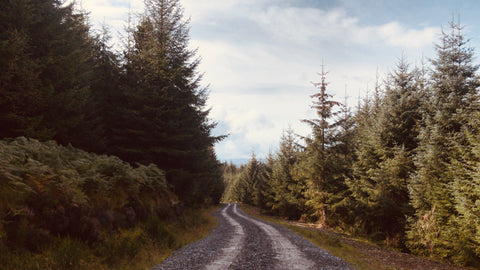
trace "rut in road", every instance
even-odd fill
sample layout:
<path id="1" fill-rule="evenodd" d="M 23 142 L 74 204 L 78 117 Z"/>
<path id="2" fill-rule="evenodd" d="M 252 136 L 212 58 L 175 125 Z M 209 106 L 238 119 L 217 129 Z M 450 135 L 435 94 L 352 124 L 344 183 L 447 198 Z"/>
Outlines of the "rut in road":
<path id="1" fill-rule="evenodd" d="M 220 211 L 216 211 L 214 215 L 219 223 L 210 236 L 187 246 L 177 251 L 154 270 L 166 269 L 171 270 L 182 269 L 229 269 L 233 270 L 240 269 L 353 269 L 341 259 L 333 256 L 324 250 L 317 247 L 304 238 L 291 232 L 283 226 L 273 224 L 250 217 L 241 211 L 236 204 L 228 204 Z"/>
<path id="2" fill-rule="evenodd" d="M 235 259 L 239 253 L 243 244 L 244 235 L 244 231 L 241 225 L 234 219 L 227 214 L 227 209 L 231 208 L 231 203 L 221 210 L 222 217 L 223 215 L 233 228 L 234 232 L 233 236 L 229 242 L 229 246 L 222 249 L 223 255 L 210 264 L 206 266 L 206 269 L 219 270 L 228 269 Z M 237 204 L 233 205 L 235 212 Z"/>
<path id="3" fill-rule="evenodd" d="M 236 215 L 244 219 L 249 222 L 251 222 L 262 229 L 270 238 L 273 243 L 273 246 L 277 256 L 276 258 L 279 260 L 279 265 L 277 265 L 276 269 L 283 269 L 287 270 L 292 269 L 292 270 L 313 269 L 315 265 L 313 262 L 305 258 L 305 256 L 299 251 L 297 247 L 292 244 L 289 240 L 281 235 L 278 230 L 264 222 L 251 218 L 245 215 L 238 212 L 235 204 L 234 212 Z"/>

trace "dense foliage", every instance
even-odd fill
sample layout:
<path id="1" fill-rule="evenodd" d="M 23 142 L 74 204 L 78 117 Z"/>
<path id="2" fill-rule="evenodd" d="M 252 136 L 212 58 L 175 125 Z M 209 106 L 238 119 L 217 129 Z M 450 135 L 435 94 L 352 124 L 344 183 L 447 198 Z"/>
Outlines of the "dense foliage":
<path id="1" fill-rule="evenodd" d="M 383 84 L 377 83 L 374 96 L 362 100 L 353 116 L 345 105 L 333 100 L 327 91 L 326 74 L 322 69 L 320 82 L 314 85 L 317 89 L 312 107 L 317 113 L 317 119 L 302 120 L 312 126 L 312 135 L 305 138 L 296 138 L 290 130 L 282 138 L 277 154 L 269 158 L 263 164 L 253 158 L 245 167 L 239 168 L 228 166 L 227 189 L 225 200 L 236 200 L 257 205 L 267 212 L 293 219 L 308 219 L 324 226 L 360 235 L 412 253 L 440 258 L 461 265 L 480 266 L 480 184 L 479 180 L 480 162 L 480 106 L 478 67 L 473 64 L 473 49 L 467 47 L 467 42 L 461 33 L 462 27 L 452 22 L 450 32 L 443 32 L 440 44 L 436 45 L 437 57 L 431 60 L 431 67 L 411 68 L 403 56 Z M 241 194 L 264 194 L 261 204 Z M 303 139 L 304 144 L 296 143 L 297 139 Z"/>
<path id="2" fill-rule="evenodd" d="M 60 237 L 66 246 L 103 242 L 107 253 L 109 232 L 128 228 L 145 221 L 144 232 L 170 240 L 160 221 L 177 212 L 177 204 L 200 205 L 219 202 L 223 192 L 222 171 L 213 149 L 214 144 L 223 138 L 211 135 L 215 125 L 208 117 L 209 111 L 206 107 L 208 89 L 202 88 L 197 52 L 189 48 L 189 29 L 179 0 L 145 0 L 145 13 L 129 26 L 125 49 L 119 54 L 110 49 L 108 30 L 95 34 L 91 31 L 86 14 L 60 0 L 2 0 L 0 4 L 0 222 L 0 249 L 40 251 Z M 383 84 L 377 84 L 374 96 L 365 98 L 353 113 L 329 94 L 326 71 L 322 70 L 320 82 L 313 84 L 317 92 L 312 97 L 317 119 L 302 120 L 312 127 L 312 135 L 298 138 L 290 129 L 284 133 L 277 152 L 262 161 L 253 156 L 249 163 L 239 168 L 231 164 L 222 166 L 226 187 L 223 199 L 243 202 L 259 206 L 265 211 L 290 218 L 314 221 L 321 226 L 367 236 L 388 245 L 418 254 L 437 257 L 463 265 L 480 266 L 480 108 L 478 66 L 473 64 L 474 52 L 461 33 L 462 27 L 452 21 L 450 31 L 443 33 L 430 67 L 410 67 L 403 57 Z M 134 229 L 125 236 L 134 248 L 143 236 Z M 110 242 L 112 246 L 123 242 L 117 239 Z"/>
<path id="3" fill-rule="evenodd" d="M 208 118 L 209 111 L 206 107 L 208 89 L 201 87 L 201 75 L 198 70 L 199 60 L 195 50 L 190 50 L 188 20 L 183 18 L 183 9 L 178 0 L 145 0 L 145 11 L 130 24 L 123 51 L 119 53 L 110 47 L 110 37 L 106 26 L 101 32 L 92 31 L 88 23 L 88 15 L 74 4 L 61 0 L 1 0 L 0 5 L 0 252 L 11 255 L 18 251 L 20 263 L 23 254 L 46 254 L 36 268 L 64 269 L 76 267 L 84 262 L 79 254 L 70 254 L 81 261 L 66 265 L 49 263 L 50 253 L 69 258 L 68 249 L 82 250 L 85 245 L 97 246 L 94 257 L 104 259 L 109 267 L 147 243 L 159 246 L 144 239 L 154 238 L 170 247 L 170 237 L 162 224 L 166 221 L 179 222 L 187 208 L 219 203 L 224 188 L 220 166 L 213 149 L 214 144 L 224 137 L 212 136 L 212 129 L 217 125 Z M 31 268 L 13 263 L 9 269 Z M 0 255 L 0 265 L 9 257 Z M 109 256 L 117 251 L 123 254 Z M 62 245 L 67 247 L 62 255 Z"/>
<path id="4" fill-rule="evenodd" d="M 0 181 L 0 235 L 5 236 L 5 242 L 7 246 L 25 248 L 35 251 L 50 243 L 55 236 L 66 236 L 91 242 L 100 241 L 103 233 L 114 229 L 131 227 L 137 223 L 157 216 L 164 219 L 175 215 L 175 205 L 179 203 L 177 197 L 168 190 L 164 172 L 154 165 L 134 167 L 116 157 L 88 153 L 72 147 L 61 147 L 53 141 L 42 143 L 36 140 L 21 137 L 14 140 L 0 141 Z"/>
<path id="5" fill-rule="evenodd" d="M 75 10 L 73 5 L 64 6 L 61 1 L 55 0 L 25 1 L 7 0 L 0 3 L 0 66 L 2 70 L 0 77 L 0 124 L 2 128 L 0 132 L 0 138 L 23 136 L 33 137 L 43 140 L 54 139 L 63 144 L 71 143 L 81 146 L 88 140 L 93 140 L 92 128 L 86 119 L 85 114 L 90 93 L 90 82 L 92 78 L 93 54 L 93 41 L 90 37 L 85 15 Z"/>
<path id="6" fill-rule="evenodd" d="M 23 137 L 0 141 L 0 264 L 3 269 L 147 269 L 162 260 L 173 251 L 205 235 L 214 226 L 213 217 L 206 217 L 208 211 L 203 212 L 197 209 L 185 209 L 181 207 L 178 198 L 168 187 L 164 171 L 152 164 L 148 166 L 140 164 L 134 167 L 114 156 L 98 155 L 71 147 L 60 146 L 54 141 L 41 142 Z"/>
<path id="7" fill-rule="evenodd" d="M 165 171 L 169 186 L 184 204 L 195 205 L 219 201 L 223 191 L 220 167 L 213 149 L 214 144 L 223 138 L 211 135 L 215 124 L 208 118 L 209 110 L 205 107 L 208 89 L 201 87 L 201 76 L 198 71 L 199 60 L 195 51 L 189 48 L 189 35 L 188 20 L 183 19 L 183 9 L 178 0 L 149 0 L 145 2 L 145 12 L 137 18 L 138 24 L 130 24 L 124 52 L 117 54 L 108 46 L 110 38 L 107 29 L 95 35 L 87 23 L 87 14 L 77 10 L 74 4 L 65 5 L 62 0 L 7 0 L 0 3 L 0 65 L 2 69 L 0 76 L 0 138 L 11 138 L 22 136 L 42 140 L 54 140 L 63 145 L 71 145 L 94 153 L 114 155 L 132 164 L 154 164 Z"/>

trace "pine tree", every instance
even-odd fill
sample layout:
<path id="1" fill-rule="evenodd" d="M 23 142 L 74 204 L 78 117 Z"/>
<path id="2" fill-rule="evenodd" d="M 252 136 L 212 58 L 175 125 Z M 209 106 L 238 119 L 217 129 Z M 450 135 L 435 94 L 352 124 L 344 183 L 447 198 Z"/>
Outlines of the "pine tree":
<path id="1" fill-rule="evenodd" d="M 264 166 L 264 170 L 261 194 L 262 192 L 262 212 L 269 214 L 275 214 L 275 211 L 272 210 L 272 208 L 275 203 L 275 194 L 274 189 L 275 181 L 273 181 L 272 177 L 274 173 L 276 160 L 274 154 L 271 152 L 269 152 L 266 158 L 265 162 L 263 162 Z"/>
<path id="2" fill-rule="evenodd" d="M 0 123 L 2 127 L 0 137 L 12 137 L 25 135 L 43 140 L 54 139 L 63 144 L 71 143 L 78 146 L 91 139 L 86 132 L 88 123 L 85 119 L 85 108 L 89 95 L 93 49 L 85 14 L 76 11 L 74 4 L 64 5 L 62 1 L 54 0 L 7 0 L 0 3 L 0 48 L 2 71 L 0 78 Z"/>
<path id="3" fill-rule="evenodd" d="M 273 198 L 270 207 L 274 213 L 292 219 L 299 219 L 305 211 L 305 179 L 297 173 L 297 169 L 300 157 L 300 152 L 292 129 L 289 129 L 283 133 L 280 144 L 280 148 L 273 161 L 273 166 L 272 171 L 269 177 L 269 181 L 272 191 Z"/>
<path id="4" fill-rule="evenodd" d="M 478 100 L 472 104 L 474 111 L 461 133 L 466 137 L 453 145 L 456 155 L 451 161 L 451 165 L 449 168 L 454 177 L 451 187 L 455 201 L 455 209 L 458 213 L 458 216 L 454 217 L 453 222 L 455 225 L 455 246 L 459 248 L 451 260 L 458 264 L 480 267 L 480 207 L 479 203 L 480 199 L 480 118 L 479 104 Z"/>
<path id="5" fill-rule="evenodd" d="M 352 163 L 355 158 L 355 145 L 357 144 L 356 139 L 356 125 L 355 118 L 352 113 L 348 105 L 348 98 L 346 88 L 345 91 L 345 97 L 344 104 L 342 104 L 340 112 L 338 121 L 339 131 L 337 135 L 337 140 L 340 142 L 336 146 L 339 152 L 343 154 L 344 161 L 346 166 L 345 175 L 350 178 L 352 173 L 351 167 Z"/>
<path id="6" fill-rule="evenodd" d="M 253 153 L 248 163 L 241 173 L 234 189 L 234 198 L 243 203 L 254 205 L 261 205 L 263 197 L 261 193 L 263 185 L 264 177 L 264 167 L 262 163 L 258 161 L 254 153 Z"/>
<path id="7" fill-rule="evenodd" d="M 465 143 L 465 126 L 473 112 L 471 104 L 476 97 L 480 82 L 475 73 L 479 67 L 472 64 L 473 58 L 473 49 L 466 47 L 467 42 L 461 33 L 462 26 L 451 21 L 451 33 L 443 33 L 441 44 L 436 46 L 437 58 L 432 61 L 433 66 L 429 105 L 430 110 L 424 114 L 424 125 L 420 131 L 419 151 L 415 163 L 417 170 L 409 187 L 412 205 L 415 209 L 415 218 L 411 222 L 409 232 L 409 244 L 412 250 L 421 253 L 428 253 L 455 260 L 456 251 L 460 246 L 458 240 L 462 239 L 457 231 L 458 225 L 456 220 L 459 216 L 456 205 L 456 195 L 451 188 L 457 179 L 461 178 L 462 171 L 454 167 L 455 161 L 463 158 L 456 150 Z M 427 232 L 422 228 L 429 228 Z"/>
<path id="8" fill-rule="evenodd" d="M 130 162 L 154 163 L 167 171 L 167 179 L 181 199 L 190 204 L 198 203 L 209 196 L 208 184 L 212 176 L 218 177 L 220 173 L 220 165 L 214 156 L 212 146 L 223 137 L 212 137 L 211 132 L 215 125 L 208 118 L 209 110 L 205 109 L 207 97 L 207 89 L 200 87 L 201 77 L 197 71 L 199 59 L 195 57 L 196 52 L 188 47 L 189 36 L 188 21 L 183 20 L 183 10 L 178 0 L 149 0 L 145 2 L 146 10 L 137 27 L 131 30 L 130 44 L 125 53 L 124 77 L 121 82 L 123 86 L 121 103 L 120 124 L 115 130 L 112 152 Z M 222 179 L 214 179 L 218 182 Z"/>
<path id="9" fill-rule="evenodd" d="M 120 84 L 121 73 L 120 64 L 120 57 L 112 51 L 112 48 L 108 44 L 111 38 L 107 27 L 103 26 L 102 31 L 96 35 L 94 39 L 95 51 L 94 57 L 93 74 L 91 89 L 92 94 L 89 100 L 87 117 L 90 123 L 93 123 L 96 140 L 96 142 L 83 148 L 98 153 L 110 153 L 110 149 L 115 148 L 114 141 L 115 130 L 119 128 L 120 118 L 119 118 L 122 101 L 122 94 Z"/>
<path id="10" fill-rule="evenodd" d="M 416 70 L 411 71 L 403 56 L 399 62 L 394 73 L 390 74 L 385 86 L 385 92 L 383 96 L 377 95 L 373 102 L 374 106 L 370 107 L 368 102 L 357 114 L 358 134 L 356 153 L 358 157 L 354 164 L 354 178 L 348 181 L 349 186 L 358 205 L 357 214 L 362 223 L 358 230 L 368 234 L 379 240 L 386 240 L 388 244 L 398 246 L 403 244 L 404 238 L 405 217 L 411 214 L 407 187 L 410 175 L 414 171 L 413 158 L 417 145 L 418 123 L 421 119 L 420 107 L 421 103 L 420 73 Z"/>
<path id="11" fill-rule="evenodd" d="M 378 102 L 374 102 L 368 97 L 363 100 L 363 105 L 359 102 L 354 119 L 356 124 L 355 129 L 355 135 L 356 139 L 355 150 L 356 159 L 353 165 L 353 177 L 348 178 L 347 182 L 353 195 L 359 204 L 359 209 L 368 204 L 369 192 L 373 187 L 373 182 L 368 172 L 372 168 L 376 168 L 380 160 L 378 155 L 375 150 L 377 147 L 378 139 L 377 130 L 375 127 L 375 119 L 377 118 L 379 111 L 379 106 Z M 359 223 L 363 222 L 363 217 L 360 218 Z"/>
<path id="12" fill-rule="evenodd" d="M 338 162 L 342 155 L 336 150 L 335 146 L 339 143 L 336 139 L 338 130 L 337 128 L 339 124 L 334 118 L 340 112 L 335 108 L 341 106 L 341 103 L 331 100 L 331 95 L 327 93 L 326 73 L 322 66 L 321 81 L 313 85 L 320 91 L 310 97 L 314 98 L 312 108 L 316 110 L 318 118 L 310 120 L 302 120 L 313 128 L 313 133 L 312 137 L 306 139 L 306 156 L 301 166 L 307 175 L 307 189 L 306 194 L 307 200 L 306 205 L 311 208 L 313 217 L 317 219 L 321 226 L 330 226 L 338 221 L 338 217 L 333 210 L 338 203 L 342 201 L 346 189 L 344 175 L 342 175 L 342 167 Z"/>

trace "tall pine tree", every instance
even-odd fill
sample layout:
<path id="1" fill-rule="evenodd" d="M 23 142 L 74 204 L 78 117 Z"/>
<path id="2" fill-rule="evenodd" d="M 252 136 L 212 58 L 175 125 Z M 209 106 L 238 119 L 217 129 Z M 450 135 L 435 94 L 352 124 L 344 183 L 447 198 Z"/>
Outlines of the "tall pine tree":
<path id="1" fill-rule="evenodd" d="M 298 171 L 298 166 L 300 159 L 301 152 L 295 138 L 293 130 L 289 129 L 283 133 L 280 144 L 280 148 L 275 157 L 271 174 L 269 176 L 269 181 L 272 191 L 273 198 L 270 206 L 273 212 L 276 214 L 293 219 L 299 219 L 305 211 L 305 197 L 306 183 L 304 178 Z"/>
<path id="2" fill-rule="evenodd" d="M 209 110 L 205 109 L 208 90 L 200 86 L 202 76 L 197 73 L 199 59 L 195 57 L 196 51 L 188 48 L 189 36 L 188 22 L 183 17 L 183 9 L 178 0 L 147 0 L 145 14 L 141 16 L 139 25 L 131 30 L 130 43 L 125 53 L 125 59 L 122 97 L 119 101 L 121 106 L 119 124 L 115 129 L 112 142 L 112 152 L 130 162 L 155 163 L 167 171 L 167 179 L 181 199 L 190 204 L 198 203 L 209 196 L 211 191 L 207 190 L 210 180 L 220 185 L 222 181 L 219 175 L 220 165 L 216 159 L 212 146 L 222 137 L 214 137 L 211 133 L 215 125 L 208 118 Z"/>
<path id="3" fill-rule="evenodd" d="M 349 185 L 358 204 L 363 225 L 362 229 L 365 233 L 374 235 L 380 240 L 387 240 L 389 244 L 398 245 L 402 244 L 404 238 L 403 234 L 407 216 L 411 213 L 407 188 L 410 174 L 414 171 L 413 158 L 417 144 L 417 122 L 421 120 L 421 114 L 419 109 L 421 97 L 419 87 L 418 70 L 410 71 L 407 62 L 402 57 L 395 70 L 388 78 L 384 95 L 377 98 L 375 109 L 372 114 L 361 120 L 358 131 L 361 138 L 357 148 L 358 158 L 354 165 L 355 177 L 349 180 Z"/>
<path id="4" fill-rule="evenodd" d="M 89 133 L 90 127 L 88 122 L 85 118 L 86 105 L 90 95 L 90 89 L 91 69 L 93 53 L 93 43 L 90 37 L 85 14 L 76 10 L 73 4 L 65 5 L 63 1 L 57 0 L 5 0 L 0 3 L 0 62 L 2 69 L 0 76 L 0 124 L 2 128 L 0 132 L 0 137 L 6 137 L 27 136 L 43 140 L 54 139 L 63 144 L 71 143 L 76 146 L 80 146 L 93 139 Z"/>
<path id="5" fill-rule="evenodd" d="M 335 146 L 339 143 L 337 135 L 339 122 L 335 118 L 339 112 L 337 108 L 342 104 L 333 100 L 331 95 L 327 93 L 326 73 L 322 65 L 321 80 L 319 83 L 314 83 L 314 85 L 319 91 L 311 96 L 314 100 L 311 107 L 316 110 L 318 118 L 309 120 L 302 120 L 313 128 L 313 132 L 312 137 L 306 139 L 306 156 L 301 166 L 305 171 L 307 179 L 306 205 L 311 208 L 313 217 L 318 220 L 321 226 L 330 226 L 336 223 L 339 217 L 335 211 L 335 206 L 343 200 L 346 189 L 345 181 L 340 160 L 344 159 Z"/>
<path id="6" fill-rule="evenodd" d="M 462 26 L 451 21 L 450 33 L 443 32 L 441 44 L 436 46 L 437 58 L 432 60 L 433 68 L 431 76 L 431 83 L 429 105 L 430 110 L 425 112 L 423 125 L 419 137 L 420 141 L 418 154 L 415 163 L 417 170 L 409 187 L 412 205 L 415 209 L 415 217 L 411 222 L 409 232 L 409 244 L 412 249 L 420 253 L 427 253 L 452 260 L 457 256 L 459 245 L 458 240 L 462 238 L 457 231 L 457 219 L 460 215 L 456 206 L 457 195 L 453 192 L 452 187 L 463 172 L 454 168 L 455 161 L 463 159 L 462 154 L 458 152 L 459 146 L 466 145 L 465 132 L 468 121 L 473 113 L 472 103 L 476 97 L 480 82 L 475 73 L 479 68 L 472 63 L 473 59 L 473 49 L 465 47 L 467 43 L 461 32 Z"/>

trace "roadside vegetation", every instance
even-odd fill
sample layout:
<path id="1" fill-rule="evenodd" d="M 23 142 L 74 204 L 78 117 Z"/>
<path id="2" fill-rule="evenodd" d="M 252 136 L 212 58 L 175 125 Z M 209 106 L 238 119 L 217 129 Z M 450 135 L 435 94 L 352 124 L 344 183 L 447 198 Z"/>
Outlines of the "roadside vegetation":
<path id="1" fill-rule="evenodd" d="M 154 265 L 170 255 L 172 251 L 198 239 L 205 237 L 207 233 L 215 224 L 214 218 L 209 215 L 209 210 L 181 208 L 178 197 L 168 189 L 164 172 L 154 165 L 139 165 L 135 167 L 113 156 L 97 155 L 71 147 L 60 146 L 52 141 L 42 143 L 36 140 L 22 137 L 14 140 L 0 140 L 0 178 L 2 182 L 0 189 L 0 264 L 3 269 L 141 269 Z"/>
<path id="2" fill-rule="evenodd" d="M 210 214 L 215 208 L 187 210 L 176 221 L 161 221 L 155 220 L 139 223 L 131 228 L 115 230 L 105 234 L 100 241 L 91 243 L 68 237 L 55 237 L 39 251 L 35 252 L 20 248 L 12 249 L 5 247 L 0 247 L 0 263 L 5 270 L 28 269 L 47 269 L 51 270 L 64 269 L 149 269 L 170 256 L 172 252 L 188 244 L 206 237 L 216 224 L 215 220 Z"/>
<path id="3" fill-rule="evenodd" d="M 162 259 L 170 250 L 196 238 L 186 232 L 212 224 L 202 217 L 196 225 L 199 209 L 219 204 L 220 199 L 254 205 L 268 213 L 294 220 L 314 222 L 323 229 L 330 229 L 382 243 L 392 248 L 465 266 L 480 267 L 480 81 L 473 51 L 462 33 L 463 26 L 452 21 L 435 48 L 438 56 L 421 66 L 413 67 L 402 57 L 383 83 L 378 81 L 372 94 L 360 102 L 354 112 L 329 94 L 326 70 L 322 67 L 319 82 L 312 85 L 317 91 L 312 97 L 317 118 L 301 120 L 312 128 L 311 136 L 299 137 L 291 129 L 284 132 L 278 151 L 262 161 L 253 156 L 249 163 L 242 167 L 226 164 L 222 167 L 215 154 L 214 145 L 225 137 L 212 135 L 216 124 L 209 118 L 208 89 L 203 87 L 199 55 L 189 44 L 189 27 L 179 0 L 145 0 L 145 11 L 129 21 L 122 51 L 112 50 L 108 26 L 100 31 L 91 29 L 87 13 L 70 1 L 56 0 L 1 0 L 0 5 L 0 158 L 0 263 L 14 269 L 36 268 L 47 269 L 124 268 L 131 264 L 136 269 L 136 258 Z"/>
<path id="4" fill-rule="evenodd" d="M 101 30 L 91 29 L 87 11 L 81 10 L 74 1 L 54 0 L 1 0 L 0 5 L 0 197 L 0 269 L 144 269 L 158 263 L 175 249 L 204 236 L 215 223 L 204 210 L 218 204 L 224 188 L 219 163 L 212 147 L 224 137 L 211 135 L 216 124 L 209 119 L 208 89 L 201 86 L 201 73 L 198 68 L 200 62 L 195 50 L 190 49 L 188 19 L 183 18 L 183 9 L 178 0 L 146 0 L 144 13 L 131 17 L 122 48 L 112 49 L 108 26 Z"/>
<path id="5" fill-rule="evenodd" d="M 252 157 L 248 164 L 238 167 L 232 164 L 223 165 L 226 184 L 225 201 L 235 201 L 257 206 L 264 212 L 293 220 L 313 222 L 319 226 L 384 244 L 391 248 L 464 266 L 480 267 L 480 183 L 479 179 L 480 163 L 480 105 L 478 65 L 473 64 L 474 50 L 468 46 L 468 41 L 462 34 L 463 26 L 452 21 L 449 30 L 443 31 L 439 44 L 435 45 L 437 56 L 421 66 L 412 67 L 403 56 L 384 81 L 377 81 L 373 94 L 362 100 L 352 113 L 346 103 L 335 100 L 328 90 L 327 71 L 322 68 L 319 82 L 312 85 L 316 90 L 311 107 L 317 114 L 316 118 L 301 120 L 312 127 L 312 134 L 305 137 L 297 136 L 293 130 L 285 130 L 277 151 L 262 160 Z"/>
<path id="6" fill-rule="evenodd" d="M 241 205 L 242 210 L 249 214 L 257 218 L 288 227 L 291 231 L 301 235 L 316 245 L 326 250 L 331 254 L 344 259 L 346 261 L 356 269 L 369 270 L 391 270 L 398 269 L 411 270 L 415 269 L 420 270 L 426 269 L 449 270 L 472 270 L 475 268 L 461 267 L 422 257 L 400 252 L 389 247 L 383 243 L 373 242 L 369 239 L 354 237 L 328 229 L 319 228 L 318 224 L 305 222 L 300 222 L 288 220 L 282 217 L 263 214 L 259 208 L 246 205 Z"/>

